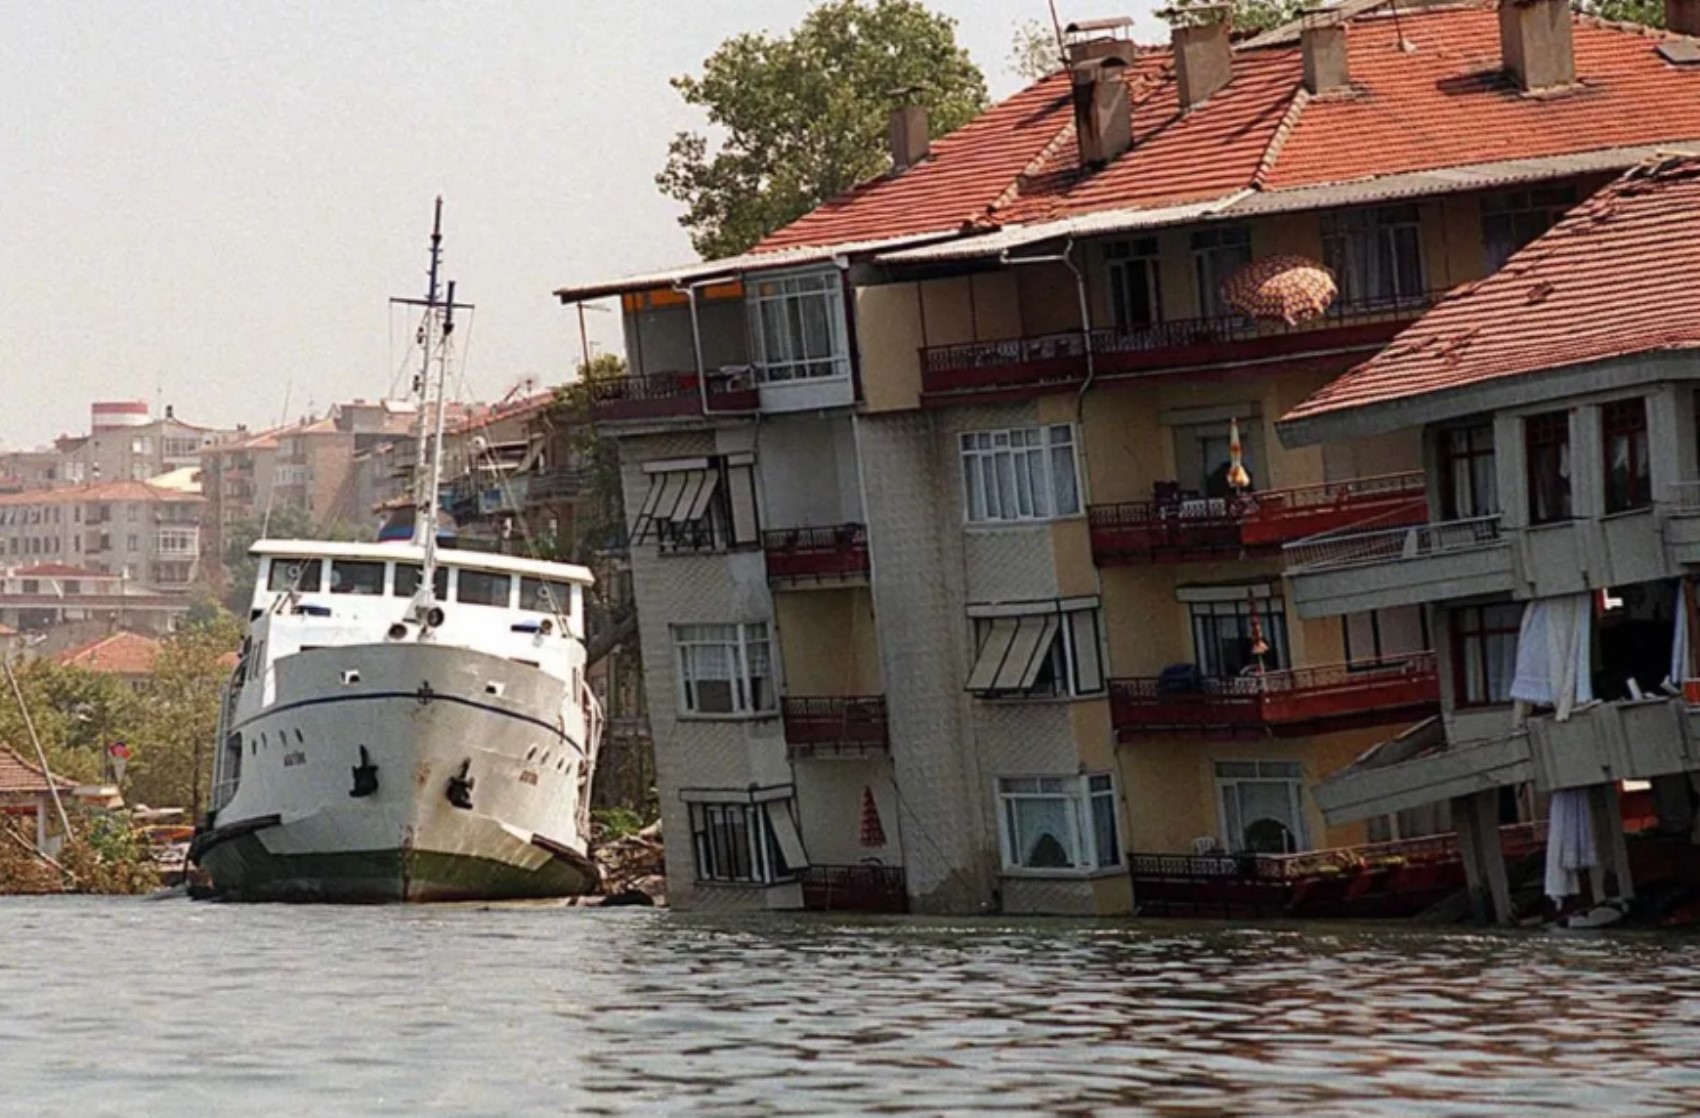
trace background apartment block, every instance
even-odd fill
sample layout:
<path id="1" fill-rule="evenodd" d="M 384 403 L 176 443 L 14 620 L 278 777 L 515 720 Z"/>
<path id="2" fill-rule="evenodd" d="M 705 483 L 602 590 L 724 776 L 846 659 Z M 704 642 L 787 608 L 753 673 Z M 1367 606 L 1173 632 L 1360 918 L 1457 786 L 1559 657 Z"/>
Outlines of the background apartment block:
<path id="1" fill-rule="evenodd" d="M 1233 47 L 1220 24 L 1181 29 L 1169 51 L 1135 49 L 1098 26 L 1075 36 L 1069 66 L 928 148 L 905 112 L 894 126 L 893 170 L 772 235 L 747 256 L 559 292 L 564 301 L 621 295 L 632 376 L 598 387 L 597 420 L 619 436 L 674 903 L 1066 912 L 1126 912 L 1155 856 L 1217 851 L 1277 854 L 1433 831 L 1446 821 L 1414 810 L 1324 817 L 1312 790 L 1366 748 L 1441 709 L 1430 617 L 1412 599 L 1293 611 L 1280 557 L 1284 545 L 1348 527 L 1402 528 L 1428 519 L 1422 433 L 1398 427 L 1287 447 L 1272 423 L 1417 321 L 1442 292 L 1490 274 L 1570 208 L 1655 147 L 1700 132 L 1700 77 L 1663 53 L 1664 39 L 1573 16 L 1555 0 L 1313 19 Z M 1222 280 L 1281 256 L 1327 264 L 1340 290 L 1324 314 L 1291 324 L 1249 319 L 1223 302 Z M 1557 95 L 1579 76 L 1617 109 Z M 1225 484 L 1236 430 L 1250 488 Z"/>

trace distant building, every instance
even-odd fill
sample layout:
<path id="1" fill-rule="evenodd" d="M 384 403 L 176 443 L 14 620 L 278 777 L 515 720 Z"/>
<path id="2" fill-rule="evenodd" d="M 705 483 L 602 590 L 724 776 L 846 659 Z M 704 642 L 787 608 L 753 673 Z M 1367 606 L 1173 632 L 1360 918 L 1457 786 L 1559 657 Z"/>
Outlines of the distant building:
<path id="1" fill-rule="evenodd" d="M 121 481 L 0 495 L 0 562 L 20 565 L 63 564 L 166 590 L 184 590 L 196 577 L 199 566 L 201 496 L 135 481 Z"/>
<path id="2" fill-rule="evenodd" d="M 162 644 L 158 639 L 140 633 L 121 630 L 67 649 L 53 658 L 60 665 L 118 677 L 136 691 L 143 689 L 151 678 Z"/>

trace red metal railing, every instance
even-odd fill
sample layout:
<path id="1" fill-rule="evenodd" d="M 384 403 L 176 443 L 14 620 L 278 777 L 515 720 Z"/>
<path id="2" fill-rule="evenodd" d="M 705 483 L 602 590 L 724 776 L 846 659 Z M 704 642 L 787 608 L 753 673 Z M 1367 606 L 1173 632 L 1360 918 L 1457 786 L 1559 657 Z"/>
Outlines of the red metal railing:
<path id="1" fill-rule="evenodd" d="M 1257 321 L 1236 314 L 1173 320 L 1131 330 L 1100 328 L 1089 332 L 1097 373 L 1108 376 L 1160 373 L 1193 366 L 1227 364 L 1246 359 L 1301 354 L 1319 347 L 1385 341 L 1397 331 L 1393 327 L 1418 317 L 1441 293 L 1421 294 L 1335 303 L 1322 316 L 1294 326 Z M 1074 383 L 1085 377 L 1086 338 L 1080 330 L 1028 337 L 921 347 L 922 385 L 924 394 L 958 394 Z"/>
<path id="2" fill-rule="evenodd" d="M 787 697 L 782 700 L 782 716 L 786 743 L 792 756 L 860 756 L 889 749 L 889 739 L 886 706 L 884 696 L 857 696 L 853 697 Z"/>
<path id="3" fill-rule="evenodd" d="M 845 911 L 879 913 L 905 913 L 909 910 L 904 867 L 865 864 L 861 865 L 812 865 L 799 874 L 805 909 L 819 911 Z"/>
<path id="4" fill-rule="evenodd" d="M 703 412 L 701 391 L 694 371 L 613 378 L 594 382 L 589 386 L 590 410 L 593 421 L 608 422 L 701 416 Z M 708 382 L 709 408 L 716 411 L 753 411 L 759 406 L 759 393 L 746 379 L 710 372 Z"/>
<path id="5" fill-rule="evenodd" d="M 1426 652 L 1387 662 L 1333 665 L 1277 671 L 1222 679 L 1199 679 L 1190 684 L 1163 677 L 1122 678 L 1110 680 L 1111 713 L 1115 728 L 1122 737 L 1192 732 L 1275 733 L 1320 723 L 1389 716 L 1397 712 L 1438 708 L 1439 692 L 1434 656 Z"/>
<path id="6" fill-rule="evenodd" d="M 773 580 L 840 580 L 868 575 L 869 560 L 865 525 L 845 524 L 831 527 L 772 530 L 762 533 L 768 579 Z"/>
<path id="7" fill-rule="evenodd" d="M 1271 550 L 1284 543 L 1370 521 L 1383 525 L 1421 524 L 1427 519 L 1423 473 L 1415 471 L 1328 483 L 1255 492 L 1224 498 L 1186 498 L 1165 502 L 1135 502 L 1089 506 L 1088 513 L 1094 556 L 1099 565 L 1155 561 L 1213 553 Z"/>

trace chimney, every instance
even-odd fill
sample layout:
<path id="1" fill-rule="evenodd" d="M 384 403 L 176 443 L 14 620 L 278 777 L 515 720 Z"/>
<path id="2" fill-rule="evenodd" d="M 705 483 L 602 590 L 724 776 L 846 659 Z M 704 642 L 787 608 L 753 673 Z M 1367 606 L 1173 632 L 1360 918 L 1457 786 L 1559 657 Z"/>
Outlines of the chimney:
<path id="1" fill-rule="evenodd" d="M 1066 58 L 1071 66 L 1082 62 L 1108 57 L 1115 57 L 1127 62 L 1132 56 L 1133 46 L 1128 36 L 1133 22 L 1131 17 L 1119 17 L 1076 21 L 1068 24 L 1064 29 Z"/>
<path id="2" fill-rule="evenodd" d="M 1335 19 L 1319 20 L 1313 23 L 1308 21 L 1301 27 L 1300 38 L 1303 61 L 1304 87 L 1313 95 L 1348 86 L 1350 82 L 1346 23 Z"/>
<path id="3" fill-rule="evenodd" d="M 1665 25 L 1667 30 L 1674 33 L 1691 36 L 1700 36 L 1700 0 L 1664 0 Z"/>
<path id="4" fill-rule="evenodd" d="M 1074 115 L 1081 166 L 1088 169 L 1100 167 L 1115 159 L 1131 146 L 1131 106 L 1124 76 L 1125 62 L 1118 57 L 1104 56 L 1075 63 L 1071 68 Z"/>
<path id="5" fill-rule="evenodd" d="M 1540 91 L 1572 85 L 1575 81 L 1575 71 L 1570 8 L 1568 0 L 1501 0 L 1498 11 L 1503 65 L 1525 92 Z"/>
<path id="6" fill-rule="evenodd" d="M 916 89 L 905 89 L 894 92 L 903 99 L 891 113 L 889 132 L 889 148 L 894 172 L 901 172 L 925 159 L 930 152 L 930 141 L 928 111 L 925 107 L 910 100 Z"/>
<path id="7" fill-rule="evenodd" d="M 1178 22 L 1172 27 L 1171 38 L 1180 108 L 1183 113 L 1190 111 L 1228 83 L 1232 75 L 1232 54 L 1229 36 L 1229 8 L 1224 6 L 1190 8 L 1184 13 L 1177 13 L 1177 18 L 1186 18 L 1188 22 Z"/>

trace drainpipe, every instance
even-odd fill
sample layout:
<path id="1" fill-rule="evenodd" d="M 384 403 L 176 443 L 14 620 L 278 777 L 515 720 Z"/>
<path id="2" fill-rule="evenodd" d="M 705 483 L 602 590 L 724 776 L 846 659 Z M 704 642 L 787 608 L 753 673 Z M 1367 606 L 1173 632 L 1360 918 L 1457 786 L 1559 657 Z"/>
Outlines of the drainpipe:
<path id="1" fill-rule="evenodd" d="M 1041 263 L 1062 263 L 1074 276 L 1081 319 L 1081 331 L 1086 370 L 1086 377 L 1077 392 L 1076 403 L 1076 421 L 1081 422 L 1084 397 L 1093 384 L 1096 375 L 1095 356 L 1092 339 L 1093 328 L 1085 275 L 1072 259 L 1074 242 L 1071 237 L 1060 254 L 1045 256 L 1012 256 L 1008 248 L 999 256 L 1002 265 L 1019 265 Z M 1084 459 L 1084 437 L 1079 448 Z"/>

